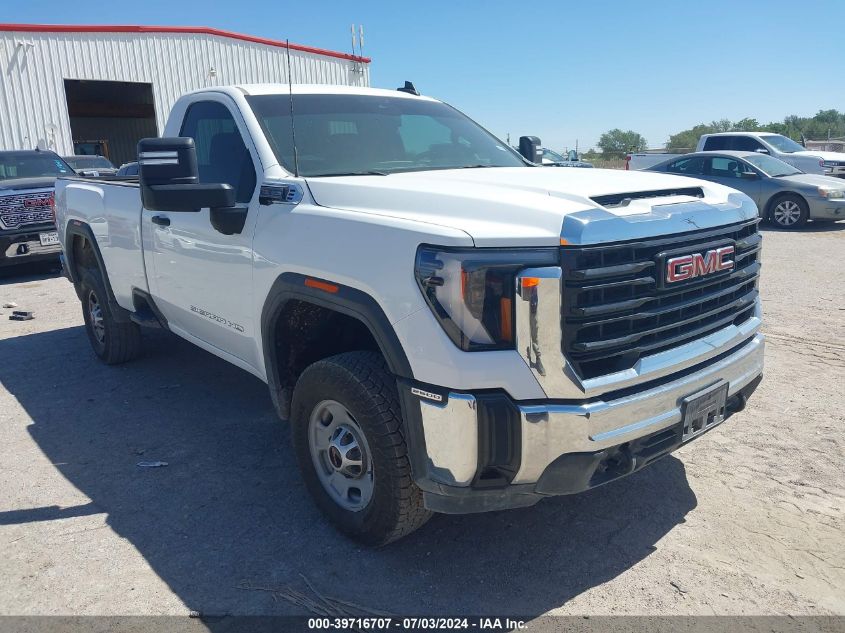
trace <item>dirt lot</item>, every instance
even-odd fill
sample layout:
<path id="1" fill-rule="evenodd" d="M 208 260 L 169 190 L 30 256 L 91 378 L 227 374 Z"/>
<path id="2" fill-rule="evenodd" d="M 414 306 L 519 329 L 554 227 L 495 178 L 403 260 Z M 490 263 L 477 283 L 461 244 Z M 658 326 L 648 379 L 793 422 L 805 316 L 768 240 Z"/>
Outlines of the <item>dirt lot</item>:
<path id="1" fill-rule="evenodd" d="M 290 589 L 310 595 L 309 583 L 319 592 L 375 610 L 404 613 L 740 614 L 845 614 L 845 283 L 842 279 L 845 224 L 810 227 L 797 234 L 766 231 L 762 288 L 768 338 L 766 378 L 746 409 L 717 430 L 636 475 L 580 496 L 549 500 L 529 509 L 461 517 L 440 516 L 405 541 L 377 550 L 362 549 L 330 529 L 308 498 L 295 469 L 285 426 L 275 418 L 265 386 L 255 378 L 164 332 L 148 334 L 145 358 L 115 369 L 100 365 L 88 348 L 78 303 L 69 283 L 50 272 L 0 278 L 0 304 L 11 300 L 37 313 L 33 321 L 0 321 L 0 614 L 295 614 L 308 613 L 290 599 Z M 143 470 L 138 461 L 166 460 L 168 467 Z"/>

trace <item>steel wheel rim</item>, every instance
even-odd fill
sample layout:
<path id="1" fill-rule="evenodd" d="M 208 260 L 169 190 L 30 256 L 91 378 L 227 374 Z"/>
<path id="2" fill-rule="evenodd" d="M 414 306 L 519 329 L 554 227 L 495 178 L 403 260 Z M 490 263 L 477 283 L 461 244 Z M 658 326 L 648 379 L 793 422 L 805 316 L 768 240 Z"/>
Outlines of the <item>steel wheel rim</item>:
<path id="1" fill-rule="evenodd" d="M 363 510 L 372 499 L 374 482 L 372 462 L 366 437 L 355 419 L 343 405 L 333 400 L 326 400 L 317 404 L 310 417 L 308 433 L 309 449 L 316 474 L 323 488 L 336 504 L 346 510 L 355 512 Z"/>
<path id="2" fill-rule="evenodd" d="M 783 226 L 790 226 L 796 224 L 800 218 L 801 212 L 800 206 L 794 201 L 790 200 L 786 200 L 779 203 L 774 210 L 774 217 L 776 222 Z"/>
<path id="3" fill-rule="evenodd" d="M 102 307 L 93 291 L 88 294 L 88 312 L 90 319 L 92 331 L 99 344 L 104 344 L 105 338 L 105 328 Z"/>

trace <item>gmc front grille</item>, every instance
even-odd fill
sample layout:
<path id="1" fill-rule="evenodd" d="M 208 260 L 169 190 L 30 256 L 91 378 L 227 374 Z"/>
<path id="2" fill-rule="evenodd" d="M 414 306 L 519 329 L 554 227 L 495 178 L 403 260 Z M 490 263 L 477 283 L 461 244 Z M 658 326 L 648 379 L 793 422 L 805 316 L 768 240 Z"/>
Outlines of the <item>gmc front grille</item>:
<path id="1" fill-rule="evenodd" d="M 740 324 L 753 316 L 759 276 L 761 239 L 755 221 L 649 240 L 598 246 L 561 248 L 563 298 L 562 307 L 563 352 L 583 380 L 632 368 L 640 359 L 700 338 L 732 324 Z M 663 254 L 667 252 L 700 252 L 714 244 L 731 244 L 735 246 L 735 268 L 722 274 L 712 274 L 675 284 L 661 284 Z"/>
<path id="2" fill-rule="evenodd" d="M 52 192 L 46 192 L 28 193 L 0 196 L 0 228 L 13 229 L 26 225 L 52 223 L 53 219 L 52 209 L 50 204 Z"/>

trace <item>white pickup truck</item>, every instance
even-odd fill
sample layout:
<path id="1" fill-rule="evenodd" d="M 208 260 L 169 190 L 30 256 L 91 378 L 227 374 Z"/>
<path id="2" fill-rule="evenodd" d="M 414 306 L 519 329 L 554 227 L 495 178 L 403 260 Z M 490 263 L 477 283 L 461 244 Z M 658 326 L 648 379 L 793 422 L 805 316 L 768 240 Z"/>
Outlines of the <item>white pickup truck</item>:
<path id="1" fill-rule="evenodd" d="M 140 325 L 165 328 L 266 381 L 278 415 L 290 422 L 293 448 L 307 487 L 321 509 L 342 531 L 367 543 L 386 543 L 419 528 L 433 512 L 466 513 L 531 505 L 546 496 L 577 493 L 632 473 L 713 428 L 744 404 L 762 377 L 764 343 L 757 286 L 761 243 L 756 205 L 745 195 L 713 183 L 653 173 L 544 168 L 533 165 L 448 104 L 405 91 L 309 86 L 248 85 L 205 89 L 180 98 L 161 137 L 139 143 L 140 181 L 59 179 L 55 207 L 68 275 L 76 288 L 93 351 L 107 364 L 128 361 L 141 352 Z"/>
<path id="2" fill-rule="evenodd" d="M 791 139 L 779 134 L 764 132 L 728 132 L 702 135 L 695 151 L 720 151 L 731 150 L 757 152 L 773 156 L 808 174 L 817 174 L 838 177 L 845 177 L 845 154 L 815 150 L 809 150 Z"/>

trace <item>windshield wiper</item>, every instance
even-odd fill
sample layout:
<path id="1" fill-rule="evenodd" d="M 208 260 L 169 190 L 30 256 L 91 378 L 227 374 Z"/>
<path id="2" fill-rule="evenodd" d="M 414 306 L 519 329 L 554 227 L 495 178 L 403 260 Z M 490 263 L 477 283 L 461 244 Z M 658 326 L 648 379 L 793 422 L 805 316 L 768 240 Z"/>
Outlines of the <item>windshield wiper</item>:
<path id="1" fill-rule="evenodd" d="M 347 176 L 370 175 L 386 176 L 390 174 L 387 172 L 375 170 L 368 170 L 364 171 L 360 171 L 342 172 L 333 173 L 317 174 L 310 177 L 334 177 Z"/>
<path id="2" fill-rule="evenodd" d="M 458 167 L 460 169 L 465 169 L 486 168 L 490 168 L 494 167 L 493 165 L 483 164 L 475 164 L 471 165 L 466 165 Z"/>

